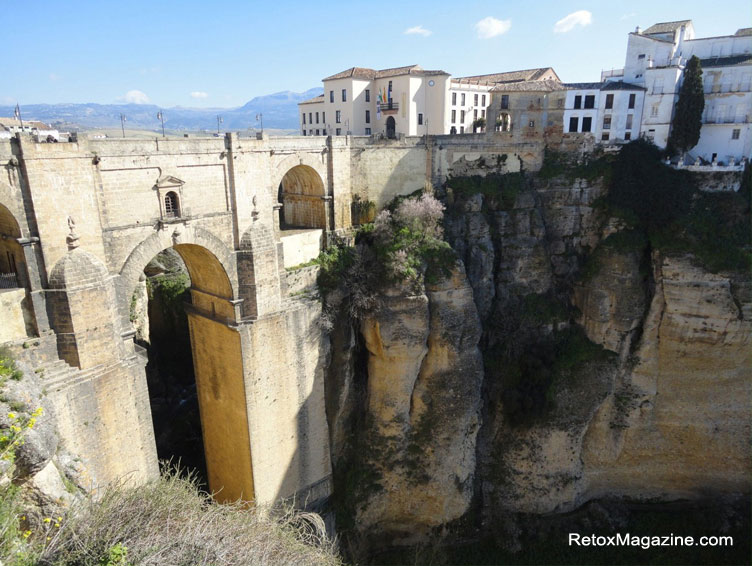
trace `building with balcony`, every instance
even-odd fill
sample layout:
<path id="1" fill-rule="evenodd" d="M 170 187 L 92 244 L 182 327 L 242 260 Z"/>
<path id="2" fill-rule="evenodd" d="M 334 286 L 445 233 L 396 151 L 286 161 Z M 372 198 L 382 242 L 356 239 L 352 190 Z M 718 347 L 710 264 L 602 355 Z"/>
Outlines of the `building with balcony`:
<path id="1" fill-rule="evenodd" d="M 700 158 L 712 162 L 738 161 L 744 157 L 749 158 L 752 152 L 752 129 L 750 125 L 752 110 L 752 94 L 749 89 L 752 78 L 752 28 L 739 29 L 734 35 L 704 38 L 696 38 L 692 20 L 657 23 L 643 31 L 639 27 L 629 35 L 624 69 L 606 71 L 601 78 L 607 81 L 618 80 L 644 87 L 645 91 L 640 130 L 640 134 L 650 139 L 660 147 L 666 146 L 686 63 L 693 55 L 700 58 L 705 88 L 705 108 L 700 140 L 689 153 L 690 159 Z"/>
<path id="2" fill-rule="evenodd" d="M 417 65 L 379 70 L 354 67 L 323 79 L 324 92 L 322 96 L 300 103 L 300 127 L 303 135 L 365 135 L 382 134 L 386 137 L 393 138 L 403 135 L 410 136 L 445 133 L 448 129 L 444 115 L 450 75 L 442 70 L 425 70 Z"/>
<path id="3" fill-rule="evenodd" d="M 300 103 L 300 130 L 303 135 L 369 135 L 380 134 L 388 138 L 432 134 L 461 134 L 483 131 L 494 88 L 498 86 L 560 80 L 551 67 L 454 78 L 444 71 L 427 71 L 416 65 L 404 67 L 378 70 L 355 67 L 323 79 L 325 94 Z"/>

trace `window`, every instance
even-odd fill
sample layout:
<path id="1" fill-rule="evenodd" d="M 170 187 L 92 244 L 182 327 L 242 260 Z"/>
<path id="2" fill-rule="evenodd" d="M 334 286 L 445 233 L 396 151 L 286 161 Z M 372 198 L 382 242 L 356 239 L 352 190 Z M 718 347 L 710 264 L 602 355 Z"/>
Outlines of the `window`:
<path id="1" fill-rule="evenodd" d="M 613 108 L 613 104 L 614 96 L 613 94 L 607 94 L 606 97 L 605 105 L 605 109 L 611 109 Z"/>
<path id="2" fill-rule="evenodd" d="M 473 118 L 475 119 L 473 120 L 477 120 L 478 116 L 478 110 L 476 109 L 472 112 L 474 112 Z"/>
<path id="3" fill-rule="evenodd" d="M 532 120 L 530 121 L 529 122 L 529 127 L 532 128 L 535 126 L 535 122 Z"/>
<path id="4" fill-rule="evenodd" d="M 465 104 L 465 93 L 461 93 L 461 106 L 464 106 Z"/>
<path id="5" fill-rule="evenodd" d="M 632 114 L 628 114 L 626 118 L 626 128 L 627 130 L 631 130 L 632 129 L 633 121 L 633 116 Z"/>
<path id="6" fill-rule="evenodd" d="M 315 114 L 315 118 L 317 125 L 319 122 L 319 112 L 316 112 Z"/>
<path id="7" fill-rule="evenodd" d="M 638 60 L 642 60 L 644 59 L 646 55 L 644 54 L 639 54 L 638 56 Z"/>
<path id="8" fill-rule="evenodd" d="M 608 141 L 609 139 L 609 133 L 603 133 L 601 139 L 603 141 Z"/>
<path id="9" fill-rule="evenodd" d="M 418 120 L 418 125 L 423 125 L 423 115 L 422 113 L 418 113 L 417 122 Z"/>
<path id="10" fill-rule="evenodd" d="M 610 116 L 605 116 L 603 122 L 603 129 L 606 130 L 607 130 L 611 128 L 611 116 L 609 115 Z"/>
<path id="11" fill-rule="evenodd" d="M 325 112 L 322 112 L 322 123 L 326 123 Z"/>
<path id="12" fill-rule="evenodd" d="M 487 117 L 486 116 L 486 111 L 484 108 L 481 112 L 482 119 L 483 118 Z"/>
<path id="13" fill-rule="evenodd" d="M 563 108 L 564 104 L 564 99 L 560 98 L 558 99 L 557 100 L 557 108 Z"/>
<path id="14" fill-rule="evenodd" d="M 457 94 L 458 93 L 454 92 L 452 94 L 452 105 L 456 105 L 457 103 Z"/>
<path id="15" fill-rule="evenodd" d="M 625 132 L 624 139 L 627 141 L 631 140 L 631 132 Z"/>
<path id="16" fill-rule="evenodd" d="M 658 115 L 659 106 L 658 104 L 654 104 L 651 109 L 651 117 L 657 117 Z"/>
<path id="17" fill-rule="evenodd" d="M 346 89 L 342 89 L 342 101 L 345 102 L 346 102 L 347 98 L 347 91 Z"/>
<path id="18" fill-rule="evenodd" d="M 305 125 L 306 123 L 306 116 L 304 112 L 302 115 L 302 124 Z"/>
<path id="19" fill-rule="evenodd" d="M 339 136 L 341 135 L 341 128 L 336 128 L 336 135 Z"/>
<path id="20" fill-rule="evenodd" d="M 460 134 L 463 134 L 465 129 L 464 125 L 463 127 L 462 125 L 460 128 Z"/>
<path id="21" fill-rule="evenodd" d="M 502 95 L 501 100 L 501 109 L 508 109 L 509 107 L 509 95 Z"/>
<path id="22" fill-rule="evenodd" d="M 482 95 L 482 106 L 485 107 L 486 107 L 486 95 Z"/>
<path id="23" fill-rule="evenodd" d="M 734 140 L 738 140 L 740 137 L 740 129 L 733 129 L 731 139 Z"/>
<path id="24" fill-rule="evenodd" d="M 369 127 L 367 128 L 365 128 L 365 135 L 371 135 L 371 128 Z"/>
<path id="25" fill-rule="evenodd" d="M 451 112 L 451 123 L 456 123 L 456 110 L 453 109 Z"/>
<path id="26" fill-rule="evenodd" d="M 477 94 L 475 94 L 474 97 L 474 106 L 478 106 L 479 99 L 479 95 Z"/>
<path id="27" fill-rule="evenodd" d="M 302 130 L 302 135 L 305 136 L 306 136 L 306 130 Z"/>
<path id="28" fill-rule="evenodd" d="M 365 113 L 365 123 L 370 123 L 370 110 L 366 110 Z"/>
<path id="29" fill-rule="evenodd" d="M 178 198 L 176 193 L 172 191 L 165 193 L 164 202 L 164 214 L 166 218 L 175 218 L 180 216 L 178 204 Z"/>
<path id="30" fill-rule="evenodd" d="M 341 123 L 341 111 L 339 110 L 338 109 L 335 113 L 335 122 L 337 123 Z"/>
<path id="31" fill-rule="evenodd" d="M 582 132 L 591 132 L 592 117 L 583 117 L 582 124 Z"/>
<path id="32" fill-rule="evenodd" d="M 463 110 L 461 110 L 460 115 L 460 123 L 464 124 L 465 118 L 465 111 Z"/>
<path id="33" fill-rule="evenodd" d="M 365 89 L 365 102 L 370 102 L 370 91 L 369 89 Z"/>
<path id="34" fill-rule="evenodd" d="M 584 107 L 586 109 L 590 109 L 594 108 L 595 96 L 593 95 L 587 95 L 585 96 Z"/>
<path id="35" fill-rule="evenodd" d="M 635 107 L 636 94 L 633 93 L 629 95 L 629 99 L 628 108 L 630 109 L 634 109 Z"/>
<path id="36" fill-rule="evenodd" d="M 308 134 L 309 136 L 313 136 L 313 130 L 309 130 Z"/>
<path id="37" fill-rule="evenodd" d="M 574 99 L 574 108 L 576 109 L 580 109 L 582 104 L 582 96 L 580 95 L 576 95 Z"/>
<path id="38" fill-rule="evenodd" d="M 332 89 L 330 92 L 330 103 L 334 103 L 334 92 Z"/>
<path id="39" fill-rule="evenodd" d="M 309 112 L 309 124 L 313 124 L 313 121 L 312 112 Z"/>
<path id="40" fill-rule="evenodd" d="M 578 117 L 570 117 L 569 123 L 569 127 L 568 131 L 571 132 L 577 132 L 579 119 Z"/>
<path id="41" fill-rule="evenodd" d="M 316 129 L 315 132 L 316 135 L 320 135 L 320 129 Z"/>

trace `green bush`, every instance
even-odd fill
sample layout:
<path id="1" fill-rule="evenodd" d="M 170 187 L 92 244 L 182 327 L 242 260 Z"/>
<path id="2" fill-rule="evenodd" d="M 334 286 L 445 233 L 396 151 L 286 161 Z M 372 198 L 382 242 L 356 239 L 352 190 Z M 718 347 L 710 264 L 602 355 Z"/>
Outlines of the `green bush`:
<path id="1" fill-rule="evenodd" d="M 466 198 L 476 194 L 482 194 L 490 203 L 492 209 L 511 210 L 514 206 L 519 192 L 526 189 L 524 174 L 520 172 L 501 174 L 495 173 L 484 176 L 479 175 L 450 177 L 447 181 L 447 186 L 451 188 L 457 196 Z"/>
<path id="2" fill-rule="evenodd" d="M 749 167 L 743 175 L 740 193 L 705 193 L 698 190 L 693 175 L 686 171 L 676 170 L 662 163 L 662 152 L 648 141 L 638 140 L 623 146 L 613 166 L 613 175 L 605 202 L 606 214 L 625 218 L 635 230 L 610 237 L 631 239 L 619 245 L 640 246 L 640 238 L 645 239 L 651 247 L 667 253 L 690 253 L 707 269 L 713 272 L 728 270 L 747 271 L 750 267 L 750 249 L 752 229 L 750 222 L 748 187 L 750 180 Z M 611 245 L 620 244 L 614 240 Z"/>

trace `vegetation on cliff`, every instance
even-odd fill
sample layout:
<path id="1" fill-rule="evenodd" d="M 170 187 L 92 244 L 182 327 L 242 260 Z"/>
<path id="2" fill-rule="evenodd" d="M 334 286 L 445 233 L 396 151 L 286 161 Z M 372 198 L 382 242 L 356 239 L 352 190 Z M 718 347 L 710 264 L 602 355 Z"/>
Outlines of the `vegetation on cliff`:
<path id="1" fill-rule="evenodd" d="M 424 282 L 434 283 L 450 275 L 457 258 L 447 242 L 443 240 L 443 215 L 444 207 L 433 195 L 419 193 L 404 197 L 398 197 L 376 216 L 374 222 L 363 225 L 356 234 L 355 247 L 342 242 L 323 251 L 315 261 L 321 268 L 318 278 L 318 285 L 324 296 L 338 288 L 346 291 L 350 305 L 350 313 L 356 318 L 378 306 L 378 295 L 391 285 L 398 285 L 417 293 L 422 287 Z"/>
<path id="2" fill-rule="evenodd" d="M 667 253 L 690 253 L 707 269 L 712 272 L 731 270 L 746 271 L 750 268 L 750 238 L 752 227 L 750 219 L 749 202 L 745 197 L 745 189 L 735 193 L 721 192 L 711 193 L 698 190 L 696 177 L 688 171 L 674 169 L 663 163 L 660 150 L 646 140 L 638 140 L 623 147 L 614 163 L 611 181 L 605 203 L 610 214 L 620 216 L 646 237 L 651 248 Z"/>

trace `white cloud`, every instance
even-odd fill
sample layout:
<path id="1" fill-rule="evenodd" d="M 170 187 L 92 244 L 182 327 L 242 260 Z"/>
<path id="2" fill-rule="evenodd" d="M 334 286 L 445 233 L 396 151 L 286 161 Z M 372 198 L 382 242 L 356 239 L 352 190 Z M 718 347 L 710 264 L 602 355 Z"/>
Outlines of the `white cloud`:
<path id="1" fill-rule="evenodd" d="M 500 20 L 489 16 L 475 23 L 476 35 L 481 39 L 488 39 L 506 33 L 511 27 L 511 20 Z"/>
<path id="2" fill-rule="evenodd" d="M 420 25 L 409 28 L 402 32 L 407 35 L 420 35 L 426 37 L 431 35 L 433 33 L 429 30 Z"/>
<path id="3" fill-rule="evenodd" d="M 134 89 L 127 92 L 121 99 L 128 103 L 135 104 L 146 104 L 150 102 L 149 97 L 143 92 L 139 90 Z"/>
<path id="4" fill-rule="evenodd" d="M 586 10 L 579 10 L 568 15 L 554 24 L 554 33 L 566 33 L 578 26 L 586 26 L 592 24 L 592 14 Z"/>
<path id="5" fill-rule="evenodd" d="M 625 14 L 620 17 L 620 20 L 624 20 L 632 18 L 636 16 L 638 14 L 635 12 L 630 12 L 632 13 Z"/>
<path id="6" fill-rule="evenodd" d="M 208 97 L 208 93 L 201 91 L 194 91 L 190 93 L 190 96 L 195 99 L 204 99 Z"/>
<path id="7" fill-rule="evenodd" d="M 0 104 L 5 105 L 9 105 L 16 104 L 16 99 L 9 96 L 0 96 Z"/>

